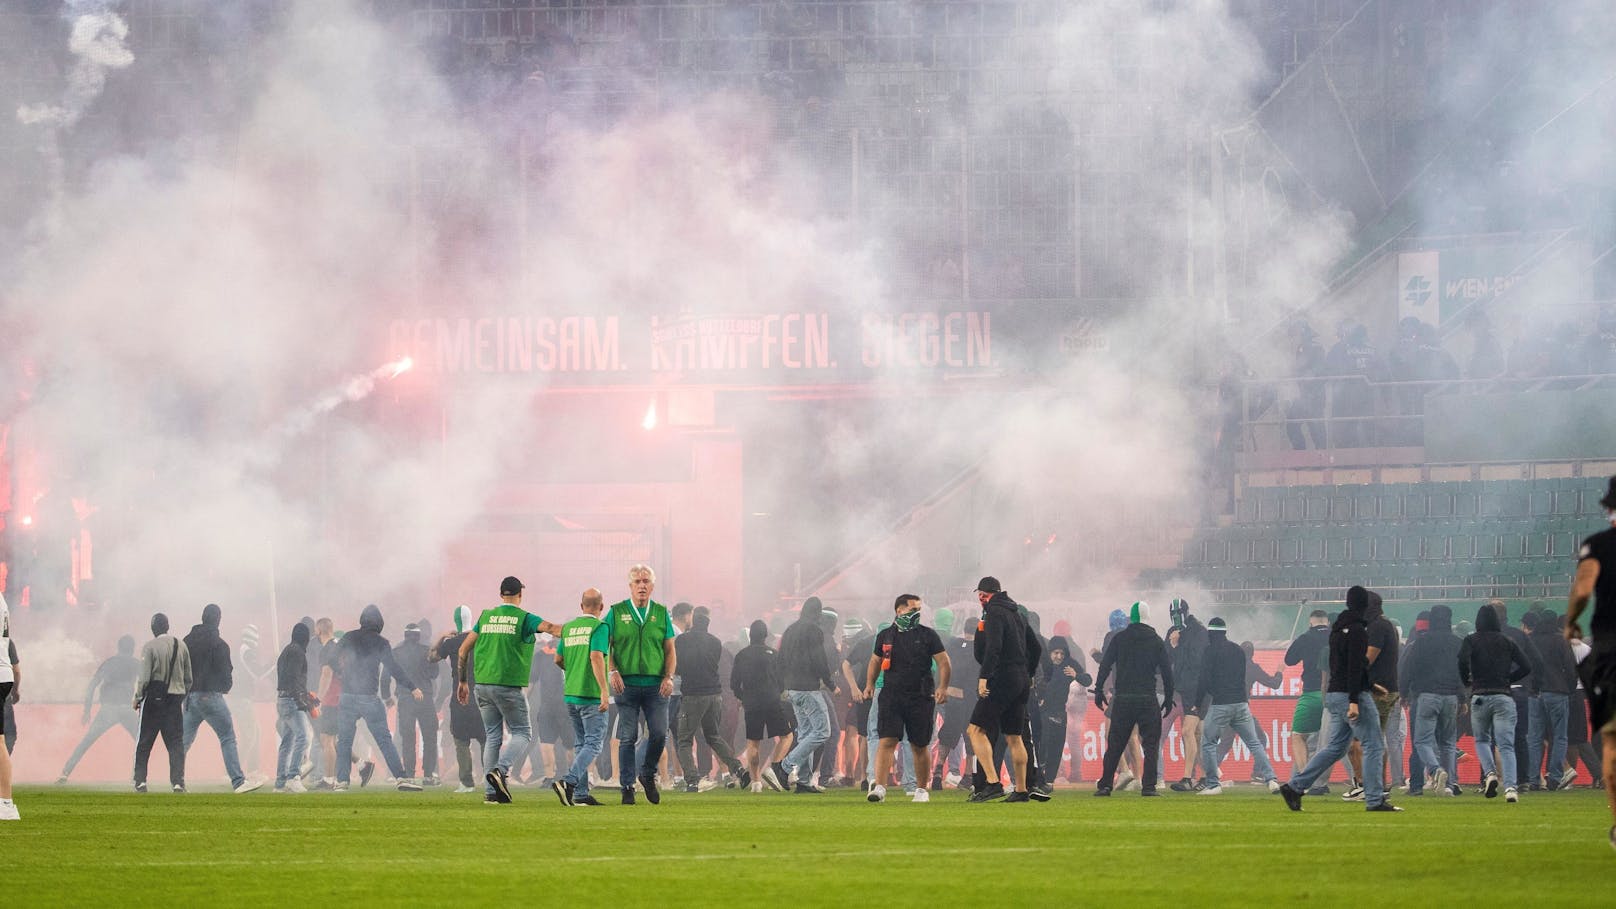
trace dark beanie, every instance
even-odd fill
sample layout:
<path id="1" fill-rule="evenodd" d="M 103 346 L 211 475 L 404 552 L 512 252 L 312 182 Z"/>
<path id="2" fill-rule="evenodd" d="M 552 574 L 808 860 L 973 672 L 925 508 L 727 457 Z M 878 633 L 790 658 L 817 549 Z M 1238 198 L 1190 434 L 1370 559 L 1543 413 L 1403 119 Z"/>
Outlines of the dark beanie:
<path id="1" fill-rule="evenodd" d="M 202 624 L 217 628 L 221 623 L 222 609 L 216 604 L 209 603 L 205 606 L 202 615 Z"/>

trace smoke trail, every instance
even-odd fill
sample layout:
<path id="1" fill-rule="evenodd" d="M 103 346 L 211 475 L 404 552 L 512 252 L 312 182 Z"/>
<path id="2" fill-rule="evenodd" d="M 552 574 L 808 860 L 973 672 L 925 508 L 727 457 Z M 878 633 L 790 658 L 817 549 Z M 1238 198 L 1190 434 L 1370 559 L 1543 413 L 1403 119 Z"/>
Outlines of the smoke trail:
<path id="1" fill-rule="evenodd" d="M 25 105 L 17 109 L 17 118 L 24 124 L 41 124 L 63 129 L 75 126 L 103 91 L 109 70 L 127 67 L 134 61 L 134 56 L 124 43 L 129 31 L 127 23 L 114 11 L 106 0 L 82 0 L 67 3 L 67 11 L 74 14 L 69 43 L 75 62 L 67 77 L 67 86 L 60 103 Z"/>

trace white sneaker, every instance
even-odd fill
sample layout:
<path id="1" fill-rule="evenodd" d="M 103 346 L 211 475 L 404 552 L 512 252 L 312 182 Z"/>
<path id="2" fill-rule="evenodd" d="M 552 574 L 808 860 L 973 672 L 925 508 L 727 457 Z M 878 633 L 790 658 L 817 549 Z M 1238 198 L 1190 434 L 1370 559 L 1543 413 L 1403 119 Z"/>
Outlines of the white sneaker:
<path id="1" fill-rule="evenodd" d="M 1514 803 L 1518 802 L 1518 795 L 1516 787 L 1510 787 L 1505 789 L 1505 802 Z"/>
<path id="2" fill-rule="evenodd" d="M 927 789 L 923 788 L 917 788 L 913 793 L 911 797 L 912 802 L 921 803 L 929 803 L 929 793 Z"/>
<path id="3" fill-rule="evenodd" d="M 1224 792 L 1221 785 L 1217 783 L 1212 783 L 1201 789 L 1197 794 L 1204 796 L 1211 796 L 1220 795 Z"/>
<path id="4" fill-rule="evenodd" d="M 706 792 L 718 788 L 719 784 L 708 778 L 703 778 L 698 781 L 697 788 L 698 792 Z"/>
<path id="5" fill-rule="evenodd" d="M 1115 788 L 1119 791 L 1127 791 L 1135 782 L 1136 778 L 1131 772 L 1123 771 L 1119 778 Z"/>
<path id="6" fill-rule="evenodd" d="M 307 788 L 300 778 L 294 778 L 286 782 L 284 787 L 284 791 L 292 793 L 307 793 Z"/>
<path id="7" fill-rule="evenodd" d="M 20 820 L 20 815 L 14 802 L 9 800 L 0 803 L 0 821 L 15 821 Z"/>
<path id="8" fill-rule="evenodd" d="M 1445 770 L 1439 769 L 1429 775 L 1429 781 L 1428 788 L 1434 788 L 1445 792 L 1447 791 L 1448 775 Z"/>
<path id="9" fill-rule="evenodd" d="M 234 794 L 245 794 L 257 790 L 263 785 L 263 781 L 259 779 L 245 778 L 242 783 L 233 789 Z"/>
<path id="10" fill-rule="evenodd" d="M 764 784 L 760 781 L 754 781 L 750 786 L 750 791 L 753 793 L 762 793 L 764 790 Z"/>
<path id="11" fill-rule="evenodd" d="M 457 794 L 465 794 L 478 791 L 476 787 L 463 785 L 458 787 L 453 791 Z"/>
<path id="12" fill-rule="evenodd" d="M 1577 777 L 1577 770 L 1569 768 L 1558 778 L 1556 789 L 1561 790 L 1567 789 L 1574 785 Z"/>
<path id="13" fill-rule="evenodd" d="M 944 782 L 946 788 L 954 788 L 960 783 L 962 776 L 956 773 L 950 773 L 945 776 Z"/>
<path id="14" fill-rule="evenodd" d="M 867 794 L 867 801 L 874 803 L 884 802 L 886 797 L 886 788 L 878 784 L 871 787 Z"/>
<path id="15" fill-rule="evenodd" d="M 1277 779 L 1271 779 L 1266 782 L 1267 790 L 1271 793 L 1277 793 L 1280 791 L 1281 785 Z"/>

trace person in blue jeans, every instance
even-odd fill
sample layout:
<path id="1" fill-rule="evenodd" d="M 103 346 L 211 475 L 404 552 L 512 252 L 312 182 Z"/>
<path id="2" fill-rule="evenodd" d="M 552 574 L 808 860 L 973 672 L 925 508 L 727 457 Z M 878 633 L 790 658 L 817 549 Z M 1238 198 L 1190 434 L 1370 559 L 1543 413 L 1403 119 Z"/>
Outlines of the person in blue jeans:
<path id="1" fill-rule="evenodd" d="M 420 689 L 397 664 L 390 642 L 380 634 L 386 625 L 379 607 L 371 603 L 362 610 L 358 629 L 349 632 L 341 638 L 333 663 L 340 675 L 342 693 L 339 701 L 336 752 L 337 781 L 332 791 L 347 791 L 353 763 L 353 745 L 359 721 L 364 721 L 400 791 L 421 792 L 419 784 L 407 778 L 388 726 L 386 709 L 379 695 L 381 673 L 384 666 L 401 689 L 407 689 L 418 702 L 425 698 Z M 361 785 L 369 778 L 364 775 Z"/>
<path id="2" fill-rule="evenodd" d="M 665 749 L 669 716 L 668 703 L 674 689 L 677 657 L 674 645 L 676 629 L 668 609 L 650 598 L 655 586 L 655 573 L 649 565 L 637 564 L 628 569 L 630 598 L 610 606 L 605 619 L 610 640 L 608 684 L 618 708 L 619 773 L 622 805 L 635 805 L 635 781 L 639 783 L 651 805 L 661 802 L 655 772 Z M 637 749 L 642 716 L 647 728 L 647 746 L 642 756 Z"/>
<path id="3" fill-rule="evenodd" d="M 218 738 L 225 767 L 233 792 L 244 793 L 260 788 L 262 780 L 248 780 L 242 771 L 233 721 L 225 696 L 231 690 L 233 679 L 230 649 L 220 636 L 221 607 L 209 603 L 203 610 L 202 619 L 185 637 L 184 642 L 191 656 L 194 682 L 183 703 L 183 744 L 187 753 L 195 740 L 201 724 L 206 722 Z"/>
<path id="4" fill-rule="evenodd" d="M 1471 689 L 1471 718 L 1477 753 L 1484 775 L 1484 793 L 1487 798 L 1497 797 L 1501 772 L 1508 803 L 1517 801 L 1517 760 L 1514 732 L 1519 713 L 1510 687 L 1531 673 L 1532 665 L 1523 650 L 1503 632 L 1500 613 L 1490 602 L 1478 610 L 1474 632 L 1462 640 L 1458 657 L 1458 669 L 1462 684 Z M 1497 747 L 1499 766 L 1495 766 L 1492 751 Z"/>
<path id="5" fill-rule="evenodd" d="M 610 690 L 607 678 L 606 657 L 609 651 L 609 627 L 599 619 L 604 607 L 601 592 L 592 588 L 584 591 L 580 605 L 581 615 L 563 625 L 553 660 L 562 668 L 564 701 L 574 733 L 576 748 L 571 766 L 552 786 L 562 804 L 570 806 L 599 806 L 599 802 L 590 795 L 589 767 L 601 751 L 610 711 Z"/>
<path id="6" fill-rule="evenodd" d="M 1535 623 L 1529 640 L 1541 659 L 1541 671 L 1538 676 L 1539 695 L 1536 699 L 1535 723 L 1529 731 L 1530 781 L 1537 784 L 1540 773 L 1545 774 L 1548 788 L 1559 788 L 1573 782 L 1576 774 L 1565 766 L 1569 735 L 1570 699 L 1579 682 L 1575 657 L 1560 627 L 1557 615 L 1544 607 L 1536 612 Z M 1541 766 L 1544 739 L 1550 741 L 1547 768 Z"/>
<path id="7" fill-rule="evenodd" d="M 1250 687 L 1247 683 L 1247 666 L 1249 658 L 1242 647 L 1228 639 L 1226 622 L 1216 616 L 1207 624 L 1208 642 L 1203 657 L 1198 689 L 1210 699 L 1210 707 L 1204 719 L 1201 740 L 1201 763 L 1205 776 L 1205 784 L 1199 793 L 1203 795 L 1221 795 L 1219 764 L 1220 739 L 1226 730 L 1232 730 L 1253 755 L 1253 776 L 1276 790 L 1278 786 L 1274 771 L 1249 706 Z"/>
<path id="8" fill-rule="evenodd" d="M 310 626 L 300 623 L 292 627 L 290 641 L 279 655 L 276 667 L 277 689 L 277 732 L 280 737 L 275 785 L 276 791 L 305 792 L 306 788 L 301 781 L 302 764 L 308 747 L 310 726 L 304 707 L 310 703 L 310 693 L 306 690 L 307 670 L 306 648 L 310 639 Z"/>
<path id="9" fill-rule="evenodd" d="M 1307 765 L 1278 790 L 1291 811 L 1300 811 L 1303 796 L 1316 780 L 1345 755 L 1354 737 L 1363 745 L 1364 777 L 1362 781 L 1366 810 L 1378 812 L 1402 811 L 1388 801 L 1385 787 L 1384 742 L 1377 708 L 1368 678 L 1366 611 L 1370 593 L 1360 585 L 1348 589 L 1345 608 L 1332 628 L 1329 640 L 1329 682 L 1323 705 L 1334 722 L 1326 745 L 1314 755 Z"/>
<path id="10" fill-rule="evenodd" d="M 797 743 L 781 763 L 788 774 L 797 777 L 795 792 L 818 793 L 824 790 L 811 781 L 812 770 L 811 759 L 816 749 L 829 739 L 830 723 L 828 703 L 821 693 L 822 689 L 835 690 L 837 684 L 828 657 L 822 625 L 823 606 L 818 597 L 809 597 L 804 601 L 797 620 L 782 633 L 779 655 L 784 687 L 795 716 Z"/>

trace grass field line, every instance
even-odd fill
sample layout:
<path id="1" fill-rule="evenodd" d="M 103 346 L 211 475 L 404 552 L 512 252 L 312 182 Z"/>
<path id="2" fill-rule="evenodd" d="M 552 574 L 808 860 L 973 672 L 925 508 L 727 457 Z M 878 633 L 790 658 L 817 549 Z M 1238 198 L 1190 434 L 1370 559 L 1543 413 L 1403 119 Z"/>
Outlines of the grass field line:
<path id="1" fill-rule="evenodd" d="M 135 867 L 158 868 L 239 866 L 257 866 L 265 863 L 260 855 L 238 858 L 205 858 L 157 861 L 146 859 L 133 859 L 126 861 L 97 859 L 97 868 Z M 916 855 L 915 849 L 873 849 L 830 852 L 800 851 L 794 854 L 800 859 L 840 859 L 902 857 Z M 459 856 L 429 857 L 381 857 L 371 856 L 364 859 L 365 865 L 408 865 L 416 868 L 438 865 L 457 868 L 464 868 L 464 858 Z M 924 850 L 926 855 L 1010 855 L 1055 851 L 1056 847 L 979 847 L 938 849 L 929 847 Z M 759 852 L 755 848 L 742 851 L 680 855 L 679 862 L 733 861 L 758 858 Z M 590 864 L 622 861 L 619 855 L 565 856 L 546 859 L 546 864 Z M 301 859 L 275 858 L 274 866 L 293 865 L 326 865 L 340 862 L 335 858 Z"/>

